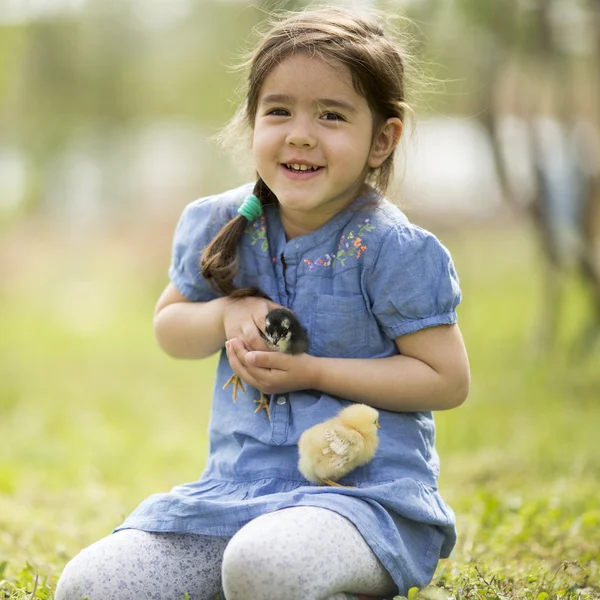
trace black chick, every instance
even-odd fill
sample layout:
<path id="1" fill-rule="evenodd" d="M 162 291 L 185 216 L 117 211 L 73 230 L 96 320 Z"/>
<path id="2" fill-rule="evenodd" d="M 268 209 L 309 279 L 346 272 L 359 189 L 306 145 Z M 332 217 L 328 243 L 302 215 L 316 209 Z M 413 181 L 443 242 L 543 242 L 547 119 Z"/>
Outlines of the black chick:
<path id="1" fill-rule="evenodd" d="M 305 329 L 300 323 L 297 318 L 290 310 L 283 308 L 270 310 L 265 319 L 265 332 L 260 333 L 271 349 L 288 354 L 299 354 L 307 351 L 308 347 L 308 337 Z"/>
<path id="2" fill-rule="evenodd" d="M 265 332 L 260 331 L 261 336 L 272 350 L 289 354 L 298 354 L 308 351 L 308 337 L 306 331 L 297 318 L 290 310 L 283 308 L 278 308 L 270 311 L 265 317 Z M 233 400 L 236 401 L 237 389 L 241 388 L 245 392 L 242 382 L 237 375 L 233 374 L 222 388 L 224 389 L 233 382 Z M 260 398 L 254 401 L 258 404 L 256 412 L 264 408 L 270 421 L 269 402 L 267 396 L 260 390 Z"/>

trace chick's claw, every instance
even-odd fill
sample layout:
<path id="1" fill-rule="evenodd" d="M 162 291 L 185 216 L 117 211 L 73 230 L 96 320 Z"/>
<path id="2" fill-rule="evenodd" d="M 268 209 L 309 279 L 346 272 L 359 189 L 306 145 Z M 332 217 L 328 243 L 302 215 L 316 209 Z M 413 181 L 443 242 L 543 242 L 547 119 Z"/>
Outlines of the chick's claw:
<path id="1" fill-rule="evenodd" d="M 260 398 L 253 401 L 258 405 L 255 411 L 257 414 L 260 410 L 264 409 L 270 422 L 270 414 L 269 401 L 266 395 L 262 392 L 260 392 Z"/>
<path id="2" fill-rule="evenodd" d="M 236 401 L 238 388 L 239 388 L 245 393 L 245 389 L 241 379 L 234 373 L 226 382 L 222 389 L 226 389 L 230 384 L 233 384 L 233 390 L 232 397 L 234 403 Z"/>
<path id="3" fill-rule="evenodd" d="M 322 482 L 327 485 L 336 487 L 349 488 L 355 488 L 355 486 L 346 486 L 329 479 L 321 479 Z"/>

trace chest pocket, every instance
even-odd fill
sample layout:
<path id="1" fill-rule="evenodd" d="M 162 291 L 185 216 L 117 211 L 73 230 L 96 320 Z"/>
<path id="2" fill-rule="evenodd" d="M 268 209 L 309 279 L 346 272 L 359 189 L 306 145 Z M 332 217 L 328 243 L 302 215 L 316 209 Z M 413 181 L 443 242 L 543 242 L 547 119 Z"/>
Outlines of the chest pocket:
<path id="1" fill-rule="evenodd" d="M 365 302 L 362 296 L 344 297 L 320 294 L 317 298 L 315 309 L 312 320 L 310 336 L 310 353 L 318 356 L 344 358 L 365 356 L 369 316 Z"/>

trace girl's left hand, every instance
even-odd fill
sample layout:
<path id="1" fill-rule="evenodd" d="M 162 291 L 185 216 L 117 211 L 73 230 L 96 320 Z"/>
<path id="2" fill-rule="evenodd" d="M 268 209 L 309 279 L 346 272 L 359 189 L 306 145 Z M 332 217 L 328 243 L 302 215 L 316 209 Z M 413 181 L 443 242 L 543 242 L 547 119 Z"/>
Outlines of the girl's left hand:
<path id="1" fill-rule="evenodd" d="M 263 392 L 268 395 L 306 389 L 312 389 L 315 378 L 317 358 L 306 354 L 291 355 L 273 351 L 248 351 L 240 338 L 232 338 L 226 342 L 226 352 L 231 367 L 243 382 Z"/>

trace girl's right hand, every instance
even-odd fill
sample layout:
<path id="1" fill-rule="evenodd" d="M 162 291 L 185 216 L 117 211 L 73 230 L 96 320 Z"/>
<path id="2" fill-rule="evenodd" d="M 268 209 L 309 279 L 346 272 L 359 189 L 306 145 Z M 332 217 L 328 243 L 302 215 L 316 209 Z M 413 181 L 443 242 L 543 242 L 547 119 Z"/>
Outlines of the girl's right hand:
<path id="1" fill-rule="evenodd" d="M 260 333 L 265 327 L 265 316 L 272 310 L 281 306 L 267 299 L 258 297 L 230 298 L 224 310 L 223 322 L 226 339 L 239 338 L 243 341 L 248 350 L 266 351 L 270 350 Z"/>

